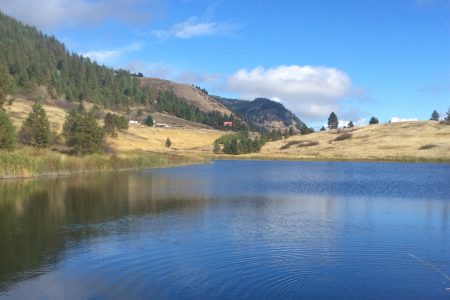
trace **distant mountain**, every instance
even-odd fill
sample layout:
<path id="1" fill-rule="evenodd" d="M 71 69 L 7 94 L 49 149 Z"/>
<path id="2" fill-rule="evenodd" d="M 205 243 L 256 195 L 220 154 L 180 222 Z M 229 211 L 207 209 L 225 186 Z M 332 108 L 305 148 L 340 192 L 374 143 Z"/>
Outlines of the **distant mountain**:
<path id="1" fill-rule="evenodd" d="M 251 101 L 223 98 L 216 96 L 214 97 L 233 112 L 244 119 L 252 127 L 256 127 L 259 131 L 264 130 L 284 130 L 291 127 L 295 128 L 298 131 L 305 133 L 309 132 L 309 128 L 293 113 L 284 107 L 281 103 L 265 98 L 256 98 L 255 100 Z"/>

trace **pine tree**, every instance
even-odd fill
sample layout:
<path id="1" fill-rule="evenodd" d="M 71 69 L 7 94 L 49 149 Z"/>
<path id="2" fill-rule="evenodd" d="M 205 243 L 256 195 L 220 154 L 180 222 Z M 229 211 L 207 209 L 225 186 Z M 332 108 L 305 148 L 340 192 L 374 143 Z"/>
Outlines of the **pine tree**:
<path id="1" fill-rule="evenodd" d="M 326 131 L 326 129 L 323 125 L 320 130 L 321 131 Z"/>
<path id="2" fill-rule="evenodd" d="M 113 114 L 112 114 L 108 112 L 105 116 L 104 119 L 104 132 L 112 137 L 117 137 L 116 128 L 116 126 L 114 120 Z"/>
<path id="3" fill-rule="evenodd" d="M 7 96 L 10 92 L 11 84 L 8 73 L 5 67 L 0 62 L 0 109 L 2 109 L 6 103 L 7 101 Z"/>
<path id="4" fill-rule="evenodd" d="M 379 120 L 375 117 L 372 117 L 369 122 L 369 125 L 379 124 Z"/>
<path id="5" fill-rule="evenodd" d="M 450 106 L 447 113 L 446 112 L 447 116 L 445 119 L 446 124 L 450 124 Z"/>
<path id="6" fill-rule="evenodd" d="M 328 120 L 328 128 L 331 129 L 337 129 L 338 127 L 339 122 L 338 121 L 337 115 L 333 112 L 332 112 L 329 117 Z"/>
<path id="7" fill-rule="evenodd" d="M 2 109 L 0 109 L 0 149 L 13 150 L 15 149 L 16 145 L 16 136 L 15 129 L 7 113 Z"/>
<path id="8" fill-rule="evenodd" d="M 169 138 L 167 138 L 165 144 L 166 147 L 169 148 L 170 148 L 172 144 Z"/>
<path id="9" fill-rule="evenodd" d="M 149 114 L 148 114 L 145 120 L 145 125 L 152 127 L 154 125 L 154 121 L 151 115 Z"/>
<path id="10" fill-rule="evenodd" d="M 19 134 L 20 141 L 24 144 L 31 145 L 37 147 L 46 148 L 50 146 L 52 142 L 52 133 L 49 120 L 48 119 L 45 111 L 40 102 L 36 102 L 33 106 L 32 109 L 27 118 L 24 122 L 20 131 Z"/>
<path id="11" fill-rule="evenodd" d="M 92 113 L 84 111 L 78 112 L 73 111 L 66 117 L 66 121 L 64 124 L 64 136 L 68 147 L 71 147 L 73 154 L 82 155 L 101 152 L 104 135 L 103 129 L 98 125 L 94 116 Z"/>
<path id="12" fill-rule="evenodd" d="M 349 128 L 353 128 L 354 127 L 354 123 L 351 121 L 350 120 L 347 126 Z"/>
<path id="13" fill-rule="evenodd" d="M 291 128 L 290 126 L 289 131 L 289 136 L 291 136 L 295 135 L 295 133 L 292 126 Z"/>
<path id="14" fill-rule="evenodd" d="M 430 120 L 435 121 L 439 121 L 440 117 L 439 113 L 438 113 L 435 109 L 432 113 Z"/>

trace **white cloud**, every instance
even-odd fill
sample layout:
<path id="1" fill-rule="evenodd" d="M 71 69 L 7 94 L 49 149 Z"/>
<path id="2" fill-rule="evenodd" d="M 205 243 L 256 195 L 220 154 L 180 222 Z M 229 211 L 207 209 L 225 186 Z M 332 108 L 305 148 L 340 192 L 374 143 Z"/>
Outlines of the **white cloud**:
<path id="1" fill-rule="evenodd" d="M 7 14 L 16 18 L 28 24 L 34 25 L 40 28 L 54 28 L 67 25 L 71 26 L 93 24 L 111 19 L 129 22 L 142 22 L 148 19 L 148 14 L 142 9 L 142 5 L 146 5 L 145 0 L 98 0 L 94 1 L 90 0 L 35 0 L 31 1 L 27 0 L 0 0 L 0 9 Z"/>
<path id="2" fill-rule="evenodd" d="M 276 99 L 303 118 L 307 118 L 314 119 L 326 117 L 333 111 L 339 111 L 341 100 L 348 96 L 352 93 L 352 85 L 350 77 L 342 71 L 334 68 L 311 66 L 303 66 L 293 65 L 287 66 L 283 65 L 274 68 L 266 69 L 262 67 L 258 67 L 252 70 L 242 69 L 238 71 L 227 80 L 226 89 L 232 92 L 239 93 L 241 98 L 249 99 L 250 100 L 257 97 L 267 97 L 272 99 Z"/>
<path id="3" fill-rule="evenodd" d="M 143 43 L 141 42 L 135 42 L 125 47 L 109 50 L 101 50 L 91 51 L 81 54 L 85 57 L 88 57 L 93 60 L 102 63 L 110 63 L 114 60 L 121 57 L 124 54 L 137 51 L 141 49 L 143 47 Z"/>
<path id="4" fill-rule="evenodd" d="M 419 120 L 416 118 L 403 118 L 395 117 L 395 116 L 390 119 L 390 120 L 392 123 L 399 122 L 417 121 Z"/>
<path id="5" fill-rule="evenodd" d="M 168 30 L 156 30 L 152 31 L 153 35 L 158 38 L 163 39 L 172 38 L 170 37 L 181 39 L 187 39 L 202 36 L 212 36 L 217 35 L 226 34 L 231 32 L 237 28 L 237 26 L 229 23 L 211 22 L 207 21 L 203 22 L 199 22 L 195 17 L 193 17 L 184 22 L 178 23 L 174 25 Z"/>
<path id="6" fill-rule="evenodd" d="M 364 118 L 360 118 L 355 121 L 352 121 L 354 125 L 355 126 L 359 127 L 362 126 L 367 125 L 366 119 Z M 340 128 L 347 127 L 348 123 L 349 125 L 350 120 L 339 120 L 338 127 Z M 328 128 L 328 124 L 323 124 L 323 127 Z"/>

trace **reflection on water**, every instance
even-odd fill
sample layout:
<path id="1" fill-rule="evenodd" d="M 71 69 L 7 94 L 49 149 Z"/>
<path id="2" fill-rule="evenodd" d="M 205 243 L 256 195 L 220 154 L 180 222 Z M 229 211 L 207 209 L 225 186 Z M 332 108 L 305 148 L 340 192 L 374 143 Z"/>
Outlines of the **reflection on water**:
<path id="1" fill-rule="evenodd" d="M 104 298 L 133 298 L 184 299 L 211 298 L 240 299 L 317 297 L 322 298 L 447 298 L 450 281 L 445 276 L 450 273 L 450 166 L 437 165 L 226 161 L 206 165 L 132 173 L 123 173 L 89 176 L 0 182 L 0 298 L 63 298 L 67 299 Z"/>

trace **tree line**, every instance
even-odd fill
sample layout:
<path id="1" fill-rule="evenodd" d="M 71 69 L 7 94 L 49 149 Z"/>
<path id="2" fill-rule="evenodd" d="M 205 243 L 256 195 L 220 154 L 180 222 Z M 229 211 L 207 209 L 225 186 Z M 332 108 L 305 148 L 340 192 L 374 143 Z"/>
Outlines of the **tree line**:
<path id="1" fill-rule="evenodd" d="M 230 128 L 234 131 L 248 130 L 247 125 L 239 118 L 237 118 L 233 115 L 224 114 L 218 111 L 206 112 L 200 110 L 199 108 L 188 103 L 184 100 L 176 96 L 173 91 L 163 91 L 158 94 L 157 103 L 155 105 L 158 111 L 164 111 L 175 116 L 183 119 L 208 125 L 217 128 L 222 126 L 224 122 L 231 121 L 234 125 Z"/>
<path id="2" fill-rule="evenodd" d="M 70 53 L 55 37 L 46 35 L 35 28 L 24 24 L 0 12 L 0 65 L 4 66 L 11 79 L 12 93 L 32 94 L 40 85 L 46 87 L 50 96 L 55 99 L 62 97 L 69 101 L 79 101 L 88 100 L 105 107 L 116 109 L 123 109 L 134 104 L 153 104 L 156 99 L 156 93 L 148 87 L 141 87 L 139 78 L 125 70 L 115 70 L 98 64 L 90 59 L 74 53 Z"/>

